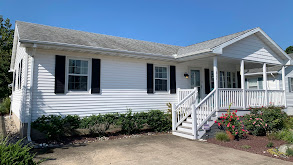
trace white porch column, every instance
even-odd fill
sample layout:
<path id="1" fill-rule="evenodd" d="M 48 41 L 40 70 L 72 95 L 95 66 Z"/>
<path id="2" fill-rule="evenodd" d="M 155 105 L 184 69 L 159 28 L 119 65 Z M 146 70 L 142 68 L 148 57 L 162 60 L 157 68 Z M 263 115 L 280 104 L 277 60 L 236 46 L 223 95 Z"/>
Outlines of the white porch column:
<path id="1" fill-rule="evenodd" d="M 245 84 L 245 80 L 244 65 L 244 60 L 241 60 L 240 67 L 241 81 L 241 88 L 243 92 L 242 98 L 243 96 L 242 100 L 243 104 L 243 109 L 246 109 L 246 99 Z"/>
<path id="2" fill-rule="evenodd" d="M 266 63 L 264 63 L 263 66 L 263 88 L 265 91 L 265 100 L 264 103 L 266 107 L 268 104 L 268 99 L 267 84 L 267 72 Z"/>
<path id="3" fill-rule="evenodd" d="M 286 90 L 285 85 L 286 87 L 285 80 L 285 66 L 282 66 L 282 90 L 284 90 L 284 99 L 283 97 L 284 101 L 284 106 L 287 107 L 286 94 Z"/>
<path id="4" fill-rule="evenodd" d="M 218 67 L 217 60 L 217 56 L 214 56 L 213 59 L 213 72 L 214 76 L 213 74 L 214 78 L 214 89 L 216 89 L 215 98 L 216 109 L 218 112 L 219 108 L 219 104 L 218 93 Z"/>

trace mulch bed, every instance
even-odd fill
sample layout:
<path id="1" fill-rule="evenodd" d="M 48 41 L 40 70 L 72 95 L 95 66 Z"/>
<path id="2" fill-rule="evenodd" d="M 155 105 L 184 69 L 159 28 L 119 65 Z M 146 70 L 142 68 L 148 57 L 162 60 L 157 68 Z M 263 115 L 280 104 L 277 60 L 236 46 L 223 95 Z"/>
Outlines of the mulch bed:
<path id="1" fill-rule="evenodd" d="M 293 162 L 293 157 L 284 158 L 282 157 L 276 157 L 266 151 L 270 148 L 267 148 L 266 146 L 269 142 L 273 142 L 274 146 L 274 147 L 278 147 L 281 145 L 286 144 L 286 142 L 281 140 L 270 140 L 265 136 L 259 136 L 247 135 L 249 136 L 245 139 L 240 139 L 239 141 L 235 140 L 227 142 L 223 142 L 219 141 L 214 138 L 208 139 L 207 142 L 215 144 L 222 146 L 236 149 L 249 152 L 266 156 L 280 159 Z M 250 147 L 252 148 L 246 149 L 241 146 L 246 145 L 252 146 Z"/>

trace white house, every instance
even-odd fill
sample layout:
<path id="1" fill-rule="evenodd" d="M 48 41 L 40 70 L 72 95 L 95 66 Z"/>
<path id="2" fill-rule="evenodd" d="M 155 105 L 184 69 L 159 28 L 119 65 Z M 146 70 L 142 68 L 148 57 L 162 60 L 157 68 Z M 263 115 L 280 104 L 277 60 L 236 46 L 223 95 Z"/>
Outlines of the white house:
<path id="1" fill-rule="evenodd" d="M 205 123 L 213 122 L 218 112 L 228 107 L 232 102 L 232 108 L 245 111 L 250 106 L 264 106 L 270 104 L 278 106 L 286 106 L 285 77 L 285 66 L 291 64 L 291 59 L 261 28 L 255 28 L 199 43 L 185 47 L 155 43 L 61 28 L 17 21 L 15 25 L 14 43 L 11 64 L 11 71 L 14 75 L 11 110 L 15 121 L 18 125 L 19 129 L 30 138 L 30 123 L 43 115 L 53 114 L 58 115 L 76 115 L 85 116 L 95 114 L 116 112 L 123 113 L 130 109 L 135 112 L 156 109 L 167 110 L 166 103 L 173 103 L 173 134 L 193 139 L 200 138 L 204 132 L 201 128 Z M 293 106 L 293 97 L 289 105 Z M 276 71 L 270 69 L 273 68 L 280 68 Z"/>

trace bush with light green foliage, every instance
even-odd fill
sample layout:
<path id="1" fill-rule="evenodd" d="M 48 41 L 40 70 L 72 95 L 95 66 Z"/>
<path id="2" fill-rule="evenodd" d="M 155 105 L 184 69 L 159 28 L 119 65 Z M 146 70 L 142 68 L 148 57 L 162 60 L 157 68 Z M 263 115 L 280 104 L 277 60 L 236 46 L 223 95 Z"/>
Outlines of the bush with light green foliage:
<path id="1" fill-rule="evenodd" d="M 229 136 L 224 132 L 217 132 L 215 136 L 216 140 L 217 140 L 221 141 L 226 142 L 230 141 Z"/>
<path id="2" fill-rule="evenodd" d="M 3 165 L 33 165 L 41 163 L 39 162 L 34 161 L 35 154 L 31 153 L 31 149 L 33 149 L 27 145 L 22 145 L 22 140 L 20 140 L 14 144 L 12 143 L 8 144 L 8 140 L 6 137 L 5 139 L 1 138 L 0 141 L 0 164 Z"/>

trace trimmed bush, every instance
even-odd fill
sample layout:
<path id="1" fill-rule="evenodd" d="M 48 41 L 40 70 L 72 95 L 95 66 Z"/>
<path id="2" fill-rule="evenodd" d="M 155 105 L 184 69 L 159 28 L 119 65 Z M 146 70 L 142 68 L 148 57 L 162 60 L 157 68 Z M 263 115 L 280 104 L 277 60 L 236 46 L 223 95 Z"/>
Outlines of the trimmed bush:
<path id="1" fill-rule="evenodd" d="M 48 139 L 53 140 L 61 140 L 59 139 L 67 134 L 69 134 L 73 133 L 75 129 L 79 128 L 80 120 L 79 116 L 75 115 L 74 116 L 70 115 L 69 115 L 65 117 L 53 115 L 47 116 L 43 116 L 37 119 L 37 120 L 32 123 L 32 127 L 36 129 L 45 134 Z"/>
<path id="2" fill-rule="evenodd" d="M 157 110 L 152 110 L 147 113 L 147 123 L 154 131 L 159 132 L 165 132 L 171 130 L 172 126 L 172 120 L 170 118 L 169 114 L 164 113 L 163 111 Z"/>
<path id="3" fill-rule="evenodd" d="M 118 113 L 114 114 L 113 114 L 95 115 L 89 116 L 81 119 L 80 126 L 80 128 L 85 128 L 89 129 L 91 134 L 93 134 L 104 135 L 111 125 L 117 125 L 118 119 Z"/>
<path id="4" fill-rule="evenodd" d="M 11 102 L 9 97 L 5 98 L 4 97 L 3 101 L 0 106 L 0 115 L 2 115 L 9 114 Z"/>
<path id="5" fill-rule="evenodd" d="M 147 113 L 143 112 L 137 113 L 132 113 L 132 111 L 131 110 L 127 110 L 129 111 L 125 114 L 120 114 L 119 119 L 119 123 L 121 126 L 121 130 L 122 132 L 127 134 L 136 133 L 140 130 L 146 125 L 147 121 Z"/>
<path id="6" fill-rule="evenodd" d="M 244 116 L 244 118 L 243 122 L 246 127 L 247 130 L 252 134 L 256 136 L 262 136 L 266 135 L 266 131 L 268 127 L 268 126 L 265 121 L 261 118 L 262 116 L 258 114 L 248 114 Z"/>
<path id="7" fill-rule="evenodd" d="M 216 140 L 217 140 L 221 141 L 226 142 L 230 141 L 229 136 L 224 132 L 217 132 L 215 136 Z"/>
<path id="8" fill-rule="evenodd" d="M 0 164 L 6 165 L 10 164 L 25 165 L 33 165 L 41 163 L 39 162 L 35 162 L 34 160 L 35 154 L 30 153 L 31 147 L 30 147 L 27 145 L 23 146 L 20 139 L 17 143 L 13 144 L 12 143 L 8 144 L 8 142 L 7 138 L 5 139 L 1 139 L 0 142 Z"/>

